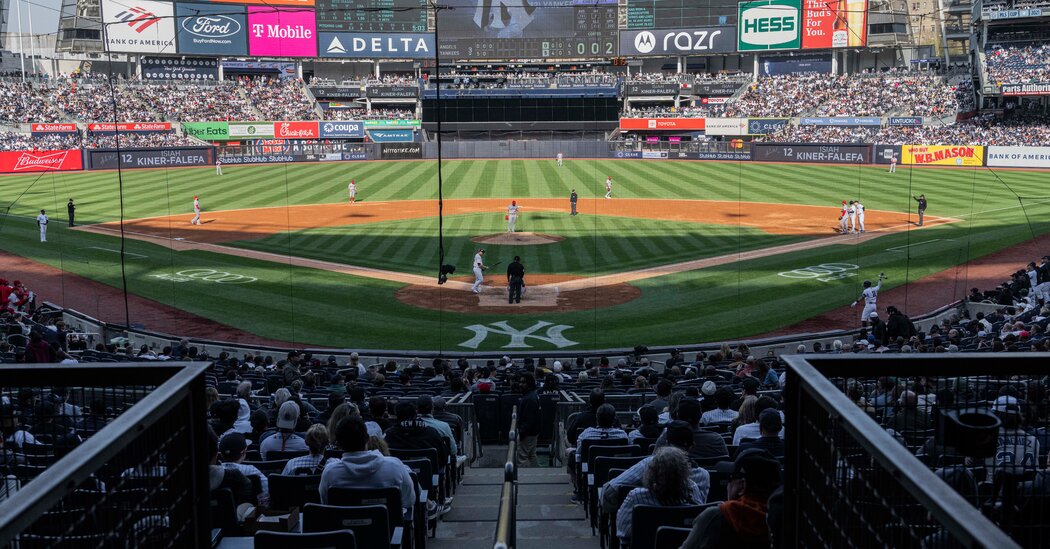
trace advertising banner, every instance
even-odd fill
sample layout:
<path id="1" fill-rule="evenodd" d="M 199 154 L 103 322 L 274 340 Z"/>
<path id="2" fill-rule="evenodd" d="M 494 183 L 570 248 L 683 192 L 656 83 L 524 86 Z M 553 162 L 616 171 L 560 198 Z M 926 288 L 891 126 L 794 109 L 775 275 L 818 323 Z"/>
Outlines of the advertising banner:
<path id="1" fill-rule="evenodd" d="M 867 145 L 842 145 L 753 143 L 752 148 L 752 159 L 761 162 L 789 162 L 812 163 L 854 164 L 866 164 L 870 163 L 871 146 Z"/>
<path id="2" fill-rule="evenodd" d="M 171 123 L 165 122 L 146 122 L 142 123 L 136 122 L 128 122 L 126 123 L 95 123 L 87 124 L 87 131 L 91 133 L 141 132 L 163 132 L 172 130 Z"/>
<path id="3" fill-rule="evenodd" d="M 269 138 L 274 137 L 274 122 L 232 122 L 228 124 L 229 128 L 229 137 L 232 139 L 246 139 Z"/>
<path id="4" fill-rule="evenodd" d="M 288 154 L 272 154 L 240 155 L 225 154 L 220 157 L 223 164 L 235 165 L 242 164 L 292 163 L 293 162 L 310 162 L 318 160 L 316 155 Z"/>
<path id="5" fill-rule="evenodd" d="M 890 117 L 887 123 L 891 126 L 923 126 L 923 117 L 919 116 L 908 116 L 906 117 Z"/>
<path id="6" fill-rule="evenodd" d="M 705 134 L 712 136 L 721 136 L 728 135 L 735 136 L 746 135 L 748 131 L 749 120 L 745 118 L 707 118 L 705 121 Z"/>
<path id="7" fill-rule="evenodd" d="M 1001 90 L 1003 96 L 1031 96 L 1050 95 L 1050 83 L 1029 83 L 1025 84 L 1017 83 L 1002 84 Z"/>
<path id="8" fill-rule="evenodd" d="M 185 122 L 181 124 L 182 129 L 187 135 L 207 141 L 224 141 L 230 139 L 229 132 L 229 124 L 226 122 Z"/>
<path id="9" fill-rule="evenodd" d="M 296 63 L 292 62 L 278 61 L 233 61 L 225 60 L 221 63 L 225 71 L 238 73 L 241 72 L 247 72 L 250 74 L 264 74 L 270 76 L 276 76 L 281 79 L 297 78 Z"/>
<path id="10" fill-rule="evenodd" d="M 984 146 L 912 145 L 902 145 L 901 163 L 911 165 L 944 165 L 967 166 L 983 166 Z"/>
<path id="11" fill-rule="evenodd" d="M 714 160 L 737 161 L 749 161 L 752 157 L 750 152 L 744 152 L 728 151 L 724 152 L 712 151 L 695 152 L 687 151 L 681 151 L 669 155 L 669 158 L 684 160 Z"/>
<path id="12" fill-rule="evenodd" d="M 418 143 L 413 143 L 397 144 L 385 143 L 381 145 L 381 158 L 385 160 L 412 159 L 417 159 L 422 158 L 422 145 Z"/>
<path id="13" fill-rule="evenodd" d="M 724 27 L 678 28 L 676 29 L 619 31 L 619 55 L 637 56 L 644 55 L 695 55 L 711 53 L 725 53 L 735 51 L 736 26 Z"/>
<path id="14" fill-rule="evenodd" d="M 832 2 L 821 0 L 803 0 L 803 24 L 802 49 L 820 49 L 854 47 L 862 47 L 866 45 L 867 20 L 867 0 L 839 0 Z"/>
<path id="15" fill-rule="evenodd" d="M 1050 147 L 1035 147 L 989 146 L 987 150 L 987 166 L 998 167 L 1050 168 Z"/>
<path id="16" fill-rule="evenodd" d="M 282 121 L 274 123 L 273 135 L 277 138 L 304 139 L 316 138 L 320 136 L 318 121 Z"/>
<path id="17" fill-rule="evenodd" d="M 752 135 L 764 135 L 778 132 L 785 128 L 789 123 L 789 119 L 785 118 L 749 118 L 747 121 L 747 134 Z"/>
<path id="18" fill-rule="evenodd" d="M 30 126 L 32 134 L 54 134 L 73 133 L 78 131 L 77 125 L 74 123 L 32 123 Z"/>
<path id="19" fill-rule="evenodd" d="M 362 89 L 358 86 L 312 86 L 310 89 L 316 99 L 338 99 L 357 98 L 363 96 Z"/>
<path id="20" fill-rule="evenodd" d="M 154 57 L 142 56 L 141 61 L 143 78 L 150 80 L 218 80 L 218 63 L 217 59 L 177 57 Z"/>
<path id="21" fill-rule="evenodd" d="M 1041 17 L 1044 11 L 1040 8 L 1018 9 L 1000 9 L 993 11 L 986 7 L 982 11 L 982 16 L 991 20 L 997 20 L 1036 17 Z"/>
<path id="22" fill-rule="evenodd" d="M 270 6 L 276 5 L 283 6 L 312 7 L 316 4 L 314 0 L 209 0 L 214 3 L 221 3 L 244 4 Z"/>
<path id="23" fill-rule="evenodd" d="M 642 158 L 642 153 L 638 151 L 616 151 L 613 156 L 619 159 L 635 159 Z"/>
<path id="24" fill-rule="evenodd" d="M 626 84 L 626 94 L 629 96 L 674 96 L 678 95 L 680 89 L 680 85 L 672 82 L 665 83 L 630 82 Z"/>
<path id="25" fill-rule="evenodd" d="M 364 124 L 366 128 L 385 127 L 403 127 L 407 126 L 414 127 L 421 127 L 421 120 L 405 119 L 385 119 L 383 120 L 365 120 Z"/>
<path id="26" fill-rule="evenodd" d="M 720 82 L 698 82 L 692 86 L 692 94 L 704 97 L 728 97 L 733 95 L 742 87 L 748 84 L 745 82 L 735 81 L 724 81 Z"/>
<path id="27" fill-rule="evenodd" d="M 877 164 L 891 164 L 893 158 L 896 158 L 898 163 L 900 163 L 901 155 L 901 145 L 873 145 L 873 161 Z"/>
<path id="28" fill-rule="evenodd" d="M 197 148 L 137 149 L 86 149 L 87 169 L 91 170 L 124 168 L 123 169 L 196 166 L 209 165 L 214 163 L 214 149 L 210 147 L 201 147 Z"/>
<path id="29" fill-rule="evenodd" d="M 42 172 L 47 171 L 74 171 L 83 169 L 82 156 L 80 149 L 70 150 L 36 151 L 6 151 L 0 152 L 0 173 Z"/>
<path id="30" fill-rule="evenodd" d="M 881 126 L 881 117 L 804 117 L 800 119 L 800 125 L 809 126 L 807 125 L 820 126 Z"/>
<path id="31" fill-rule="evenodd" d="M 705 118 L 620 118 L 620 130 L 651 130 L 674 131 L 705 130 Z"/>
<path id="32" fill-rule="evenodd" d="M 419 95 L 419 87 L 412 85 L 373 85 L 367 87 L 366 94 L 368 98 L 417 98 Z"/>
<path id="33" fill-rule="evenodd" d="M 176 53 L 174 3 L 149 0 L 101 0 L 103 36 L 107 50 L 113 52 L 140 53 Z"/>
<path id="34" fill-rule="evenodd" d="M 831 73 L 832 65 L 831 54 L 810 54 L 795 56 L 774 56 L 762 57 L 760 65 L 760 73 L 764 76 L 770 76 L 817 72 L 822 73 Z"/>
<path id="35" fill-rule="evenodd" d="M 801 41 L 800 0 L 752 0 L 745 2 L 741 2 L 738 7 L 738 27 L 737 49 L 742 52 L 750 51 L 789 50 L 799 49 Z"/>
<path id="36" fill-rule="evenodd" d="M 320 123 L 320 136 L 323 138 L 364 138 L 364 127 L 360 121 L 326 121 Z"/>
<path id="37" fill-rule="evenodd" d="M 668 151 L 647 151 L 641 151 L 641 157 L 644 159 L 664 159 L 668 158 Z"/>
<path id="38" fill-rule="evenodd" d="M 409 143 L 414 141 L 414 131 L 409 129 L 379 130 L 368 130 L 368 135 L 373 142 L 380 143 Z"/>
<path id="39" fill-rule="evenodd" d="M 352 161 L 367 160 L 367 154 L 363 152 L 343 152 L 342 155 L 342 161 Z"/>
<path id="40" fill-rule="evenodd" d="M 434 35 L 430 33 L 376 33 L 354 32 L 321 32 L 319 36 L 320 50 L 321 57 L 352 58 L 390 58 L 421 59 L 434 57 L 435 47 Z"/>
<path id="41" fill-rule="evenodd" d="M 183 54 L 234 55 L 247 55 L 247 23 L 245 7 L 236 5 L 220 5 L 201 3 L 176 3 L 176 25 L 178 53 Z"/>
<path id="42" fill-rule="evenodd" d="M 260 7 L 248 6 L 248 39 L 249 51 L 252 56 L 307 57 L 317 57 L 317 41 L 315 25 L 314 11 L 306 9 Z"/>

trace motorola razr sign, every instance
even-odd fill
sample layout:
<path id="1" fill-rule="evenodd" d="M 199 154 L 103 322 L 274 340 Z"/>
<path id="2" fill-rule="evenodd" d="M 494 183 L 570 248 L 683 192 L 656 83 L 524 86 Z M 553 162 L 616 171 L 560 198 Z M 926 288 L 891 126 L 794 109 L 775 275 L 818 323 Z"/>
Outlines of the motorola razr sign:
<path id="1" fill-rule="evenodd" d="M 740 2 L 738 10 L 738 51 L 762 51 L 799 49 L 801 45 L 801 35 L 800 0 L 754 0 L 747 2 Z"/>
<path id="2" fill-rule="evenodd" d="M 625 31 L 620 31 L 620 55 L 651 55 L 721 53 L 734 51 L 735 28 L 731 26 L 720 27 L 683 28 Z"/>

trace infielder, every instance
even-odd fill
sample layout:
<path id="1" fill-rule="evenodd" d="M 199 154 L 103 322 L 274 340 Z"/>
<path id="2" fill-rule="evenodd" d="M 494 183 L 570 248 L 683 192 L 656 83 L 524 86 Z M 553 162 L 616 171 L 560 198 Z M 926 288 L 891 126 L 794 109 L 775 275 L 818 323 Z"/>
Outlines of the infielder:
<path id="1" fill-rule="evenodd" d="M 558 152 L 560 153 L 557 153 L 557 165 L 560 167 L 564 166 L 563 165 L 563 153 Z"/>
<path id="2" fill-rule="evenodd" d="M 867 326 L 871 313 L 876 312 L 877 306 L 877 296 L 884 278 L 884 273 L 880 273 L 877 286 L 872 287 L 870 279 L 863 282 L 864 289 L 860 298 L 852 303 L 850 307 L 855 307 L 859 301 L 863 300 L 865 304 L 861 316 L 861 320 L 862 326 Z"/>
<path id="3" fill-rule="evenodd" d="M 216 158 L 216 175 L 219 176 L 223 175 L 221 158 Z"/>
<path id="4" fill-rule="evenodd" d="M 488 268 L 484 264 L 483 258 L 485 251 L 483 248 L 478 250 L 473 259 L 472 269 L 475 276 L 475 281 L 472 287 L 473 293 L 480 294 L 480 288 L 484 281 L 484 276 L 483 271 Z"/>
<path id="5" fill-rule="evenodd" d="M 511 205 L 507 208 L 508 233 L 515 233 L 515 226 L 519 211 L 519 207 L 516 205 L 516 201 L 512 201 Z"/>
<path id="6" fill-rule="evenodd" d="M 855 202 L 855 206 L 857 213 L 857 220 L 860 234 L 865 232 L 865 208 L 859 200 Z"/>
<path id="7" fill-rule="evenodd" d="M 848 234 L 848 210 L 847 201 L 843 200 L 839 218 L 840 230 L 840 234 Z"/>
<path id="8" fill-rule="evenodd" d="M 46 214 L 45 210 L 41 209 L 39 214 L 36 218 L 38 225 L 40 229 L 40 242 L 47 242 L 46 237 L 47 227 L 49 219 Z"/>
<path id="9" fill-rule="evenodd" d="M 891 161 L 888 173 L 892 173 L 890 174 L 896 173 L 896 166 L 898 161 L 897 157 L 895 154 L 891 155 Z"/>
<path id="10" fill-rule="evenodd" d="M 191 220 L 190 224 L 201 225 L 200 219 L 201 209 L 200 202 L 198 196 L 195 195 L 193 204 L 194 216 Z"/>
<path id="11" fill-rule="evenodd" d="M 613 182 L 611 176 L 607 176 L 607 179 L 605 183 L 606 191 L 604 198 L 609 199 L 611 198 L 612 190 L 612 186 Z"/>
<path id="12" fill-rule="evenodd" d="M 349 203 L 354 205 L 357 189 L 357 187 L 354 179 L 352 179 L 348 186 Z"/>
<path id="13" fill-rule="evenodd" d="M 848 210 L 849 222 L 849 229 L 851 234 L 857 231 L 857 223 L 856 225 L 857 218 L 856 201 L 850 201 Z"/>

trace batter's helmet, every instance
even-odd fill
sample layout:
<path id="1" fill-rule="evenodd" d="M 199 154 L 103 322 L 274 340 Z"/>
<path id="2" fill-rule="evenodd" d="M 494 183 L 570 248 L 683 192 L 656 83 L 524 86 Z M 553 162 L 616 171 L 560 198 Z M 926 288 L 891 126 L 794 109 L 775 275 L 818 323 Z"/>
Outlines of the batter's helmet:
<path id="1" fill-rule="evenodd" d="M 862 283 L 865 288 L 870 287 L 872 283 L 871 282 L 870 280 L 866 280 Z"/>

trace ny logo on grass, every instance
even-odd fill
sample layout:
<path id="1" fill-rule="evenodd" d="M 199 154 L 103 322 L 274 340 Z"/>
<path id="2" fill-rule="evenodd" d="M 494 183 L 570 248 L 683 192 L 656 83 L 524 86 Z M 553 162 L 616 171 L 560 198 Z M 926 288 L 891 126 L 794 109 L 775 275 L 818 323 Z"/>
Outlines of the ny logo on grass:
<path id="1" fill-rule="evenodd" d="M 465 327 L 465 329 L 473 331 L 475 335 L 470 339 L 460 344 L 460 346 L 475 349 L 492 333 L 510 337 L 510 343 L 501 348 L 531 348 L 532 346 L 526 343 L 526 339 L 531 338 L 545 342 L 558 348 L 563 348 L 579 344 L 561 335 L 566 330 L 574 327 L 569 325 L 557 325 L 544 321 L 538 321 L 530 327 L 523 330 L 518 330 L 510 326 L 506 320 L 485 325 L 477 324 Z M 535 332 L 547 327 L 545 335 L 539 335 Z"/>

